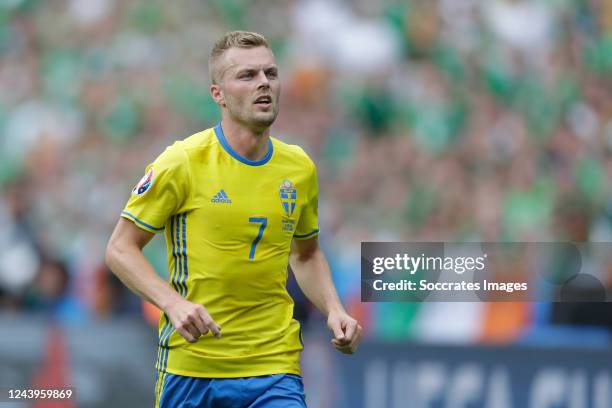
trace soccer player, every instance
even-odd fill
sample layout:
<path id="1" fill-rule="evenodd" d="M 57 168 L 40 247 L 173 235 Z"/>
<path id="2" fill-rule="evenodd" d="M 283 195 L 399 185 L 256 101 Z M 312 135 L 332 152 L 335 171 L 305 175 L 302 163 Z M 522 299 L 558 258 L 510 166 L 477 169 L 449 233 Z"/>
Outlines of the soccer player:
<path id="1" fill-rule="evenodd" d="M 290 265 L 303 292 L 327 318 L 327 324 L 333 335 L 331 342 L 336 349 L 349 354 L 356 351 L 362 328 L 343 308 L 337 295 L 326 259 L 318 244 L 318 189 L 315 165 L 302 149 L 270 137 L 269 129 L 278 114 L 280 83 L 274 56 L 263 36 L 256 33 L 238 31 L 228 33 L 215 44 L 209 59 L 210 94 L 221 110 L 222 121 L 217 125 L 171 145 L 147 168 L 144 176 L 134 189 L 108 244 L 105 260 L 115 274 L 132 290 L 161 309 L 157 363 L 156 407 L 306 407 L 299 362 L 302 340 L 300 325 L 292 316 L 293 302 L 286 290 L 287 266 Z M 141 252 L 155 234 L 163 231 L 168 249 L 169 282 L 160 279 Z"/>

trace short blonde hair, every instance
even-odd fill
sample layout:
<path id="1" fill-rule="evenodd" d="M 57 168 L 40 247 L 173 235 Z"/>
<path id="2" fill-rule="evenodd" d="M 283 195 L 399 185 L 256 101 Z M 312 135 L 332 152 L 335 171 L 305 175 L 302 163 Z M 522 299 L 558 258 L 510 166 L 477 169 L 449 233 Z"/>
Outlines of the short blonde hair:
<path id="1" fill-rule="evenodd" d="M 227 33 L 215 43 L 211 51 L 208 62 L 209 70 L 209 77 L 212 84 L 217 84 L 220 73 L 218 72 L 219 68 L 217 62 L 224 53 L 231 48 L 253 48 L 261 46 L 270 48 L 267 41 L 263 35 L 254 32 L 240 31 L 233 31 Z"/>

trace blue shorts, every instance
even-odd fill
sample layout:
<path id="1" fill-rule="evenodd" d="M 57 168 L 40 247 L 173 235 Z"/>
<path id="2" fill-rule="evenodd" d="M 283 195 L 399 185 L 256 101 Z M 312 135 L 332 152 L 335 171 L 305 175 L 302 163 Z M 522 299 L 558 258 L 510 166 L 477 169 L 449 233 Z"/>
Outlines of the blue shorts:
<path id="1" fill-rule="evenodd" d="M 292 374 L 279 374 L 260 376 L 236 378 L 202 378 L 181 376 L 168 373 L 159 373 L 156 391 L 156 408 L 256 408 L 306 408 L 302 377 Z"/>

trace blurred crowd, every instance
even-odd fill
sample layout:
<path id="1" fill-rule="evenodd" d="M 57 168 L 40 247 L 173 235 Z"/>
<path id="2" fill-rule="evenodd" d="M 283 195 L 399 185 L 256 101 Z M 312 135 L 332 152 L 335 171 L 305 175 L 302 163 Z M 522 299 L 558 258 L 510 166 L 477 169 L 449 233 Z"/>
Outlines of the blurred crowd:
<path id="1" fill-rule="evenodd" d="M 140 303 L 103 266 L 104 246 L 123 206 L 146 165 L 170 143 L 217 123 L 220 113 L 208 94 L 207 55 L 214 41 L 225 32 L 236 28 L 261 32 L 267 37 L 279 62 L 283 84 L 281 111 L 272 133 L 281 140 L 302 145 L 319 165 L 321 239 L 329 258 L 341 297 L 371 336 L 389 339 L 480 341 L 517 341 L 536 325 L 548 325 L 554 320 L 533 304 L 417 304 L 360 302 L 360 241 L 612 241 L 612 190 L 607 180 L 612 172 L 612 0 L 274 0 L 270 1 L 224 0 L 171 2 L 136 0 L 0 0 L 0 309 L 47 313 L 66 322 L 144 312 Z M 158 237 L 145 252 L 162 276 L 165 272 L 164 241 Z M 312 310 L 296 295 L 304 320 Z M 603 304 L 594 313 L 610 313 Z"/>

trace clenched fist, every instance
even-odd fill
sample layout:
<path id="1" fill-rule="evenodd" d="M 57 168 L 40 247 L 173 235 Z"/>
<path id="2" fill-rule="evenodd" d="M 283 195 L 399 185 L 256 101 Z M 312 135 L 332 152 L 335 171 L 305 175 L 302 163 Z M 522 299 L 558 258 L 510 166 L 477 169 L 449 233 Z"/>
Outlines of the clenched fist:
<path id="1" fill-rule="evenodd" d="M 180 297 L 178 301 L 167 307 L 165 311 L 176 331 L 190 343 L 196 342 L 201 335 L 206 335 L 210 330 L 216 338 L 221 338 L 221 328 L 212 318 L 204 306 L 190 302 Z"/>

